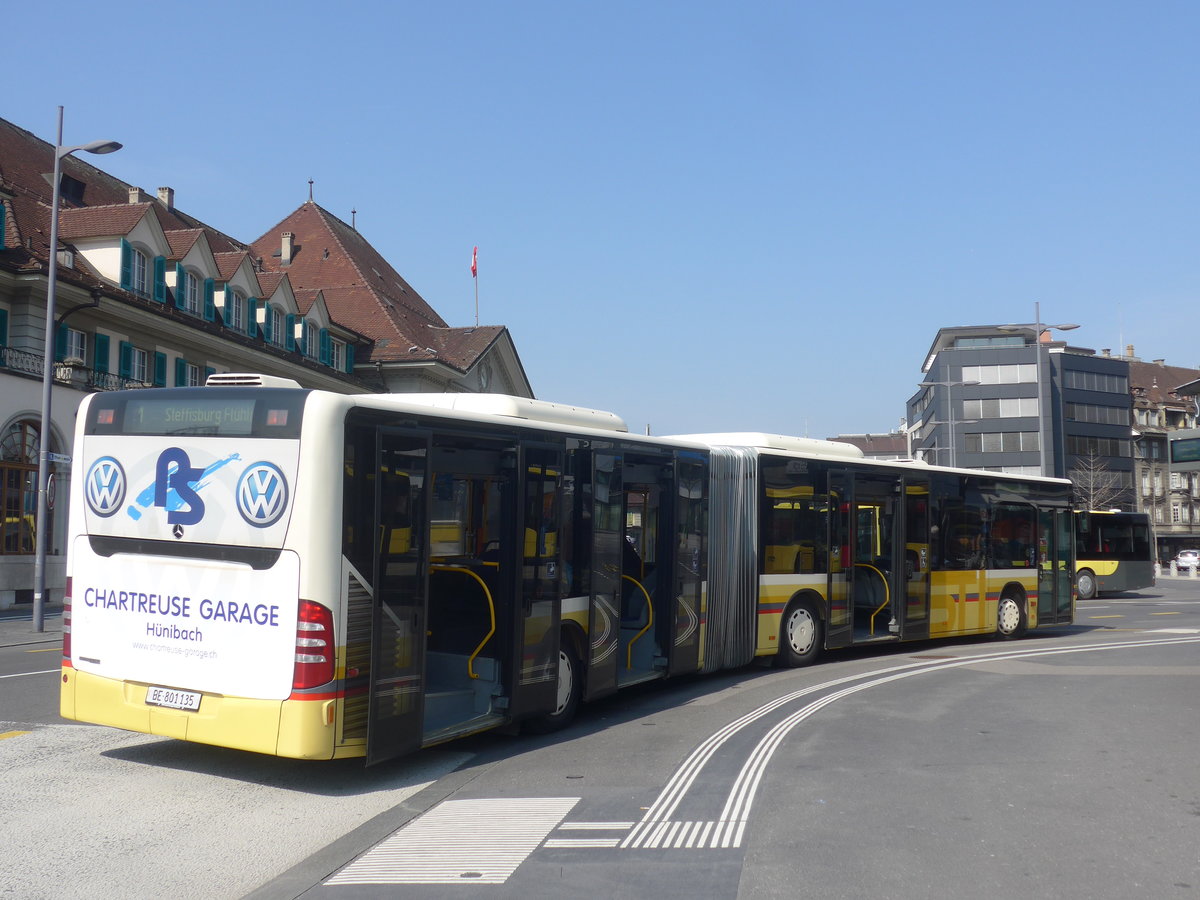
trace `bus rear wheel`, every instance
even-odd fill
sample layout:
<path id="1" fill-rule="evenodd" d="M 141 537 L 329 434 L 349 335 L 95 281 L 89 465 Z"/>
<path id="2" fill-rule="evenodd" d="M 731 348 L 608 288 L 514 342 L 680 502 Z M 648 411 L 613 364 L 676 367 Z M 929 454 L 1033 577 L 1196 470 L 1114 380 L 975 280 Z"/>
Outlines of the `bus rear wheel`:
<path id="1" fill-rule="evenodd" d="M 579 706 L 582 693 L 582 669 L 578 656 L 568 638 L 563 634 L 558 655 L 558 685 L 556 706 L 553 712 L 527 720 L 525 724 L 526 729 L 536 734 L 546 734 L 565 728 L 573 719 Z"/>
<path id="2" fill-rule="evenodd" d="M 823 625 L 815 606 L 810 600 L 795 598 L 788 605 L 781 620 L 779 647 L 777 658 L 778 664 L 787 667 L 801 667 L 813 663 L 819 655 L 822 647 Z"/>
<path id="3" fill-rule="evenodd" d="M 1002 639 L 1009 639 L 1022 636 L 1025 632 L 1027 625 L 1027 620 L 1024 605 L 1019 599 L 1010 594 L 1004 594 L 998 603 L 997 620 L 997 634 Z"/>
<path id="4" fill-rule="evenodd" d="M 1097 593 L 1097 587 L 1094 574 L 1090 570 L 1084 569 L 1078 572 L 1077 577 L 1077 586 L 1078 598 L 1081 600 L 1089 600 L 1094 598 Z"/>

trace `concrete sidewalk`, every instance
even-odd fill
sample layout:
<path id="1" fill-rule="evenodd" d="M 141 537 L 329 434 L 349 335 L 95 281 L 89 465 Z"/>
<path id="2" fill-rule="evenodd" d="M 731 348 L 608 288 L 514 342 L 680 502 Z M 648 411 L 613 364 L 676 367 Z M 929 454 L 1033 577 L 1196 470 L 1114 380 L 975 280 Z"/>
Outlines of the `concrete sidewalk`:
<path id="1" fill-rule="evenodd" d="M 28 644 L 62 643 L 62 607 L 58 605 L 45 607 L 43 619 L 43 632 L 34 631 L 32 610 L 29 606 L 24 605 L 0 611 L 0 647 Z"/>

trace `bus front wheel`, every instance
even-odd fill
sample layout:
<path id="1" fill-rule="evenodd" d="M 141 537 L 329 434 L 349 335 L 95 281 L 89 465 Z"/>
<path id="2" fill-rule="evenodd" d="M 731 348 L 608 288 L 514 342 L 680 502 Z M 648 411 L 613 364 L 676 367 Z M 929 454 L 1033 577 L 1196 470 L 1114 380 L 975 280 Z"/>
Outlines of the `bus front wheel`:
<path id="1" fill-rule="evenodd" d="M 1078 571 L 1077 578 L 1077 588 L 1079 600 L 1089 600 L 1094 598 L 1097 593 L 1097 587 L 1094 574 L 1090 570 L 1085 569 Z"/>
<path id="2" fill-rule="evenodd" d="M 1027 620 L 1024 605 L 1019 599 L 1009 594 L 1005 594 L 999 599 L 997 617 L 997 633 L 1000 638 L 1007 639 L 1023 636 L 1027 626 Z"/>
<path id="3" fill-rule="evenodd" d="M 547 734 L 565 727 L 573 720 L 579 705 L 582 693 L 582 668 L 577 654 L 565 633 L 561 640 L 558 657 L 558 685 L 555 711 L 526 721 L 525 726 L 532 733 Z"/>
<path id="4" fill-rule="evenodd" d="M 808 600 L 795 598 L 788 604 L 781 622 L 779 648 L 777 658 L 779 664 L 786 667 L 798 667 L 810 664 L 819 656 L 822 645 L 822 623 L 814 604 Z"/>

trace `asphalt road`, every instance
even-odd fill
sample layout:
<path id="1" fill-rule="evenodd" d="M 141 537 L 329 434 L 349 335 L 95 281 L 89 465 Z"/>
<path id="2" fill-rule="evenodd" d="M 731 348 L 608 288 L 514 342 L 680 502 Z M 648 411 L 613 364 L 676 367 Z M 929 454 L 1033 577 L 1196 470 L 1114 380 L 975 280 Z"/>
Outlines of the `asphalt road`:
<path id="1" fill-rule="evenodd" d="M 645 688 L 587 707 L 573 727 L 549 738 L 483 736 L 369 770 L 347 763 L 294 763 L 57 721 L 55 674 L 19 674 L 53 669 L 58 657 L 35 644 L 0 647 L 0 733 L 0 789 L 16 825 L 0 889 L 18 897 L 139 897 L 176 893 L 204 897 L 610 897 L 932 897 L 1185 897 L 1200 894 L 1200 780 L 1192 754 L 1200 742 L 1200 581 L 1163 579 L 1155 590 L 1081 603 L 1076 624 L 1015 642 L 934 642 L 879 652 L 839 652 L 810 670 L 753 669 Z"/>

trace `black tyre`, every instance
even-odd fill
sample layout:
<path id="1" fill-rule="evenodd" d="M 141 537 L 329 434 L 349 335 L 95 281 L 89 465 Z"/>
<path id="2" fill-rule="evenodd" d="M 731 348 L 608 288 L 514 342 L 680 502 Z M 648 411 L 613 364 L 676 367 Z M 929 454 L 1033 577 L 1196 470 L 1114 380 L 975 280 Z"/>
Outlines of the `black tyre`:
<path id="1" fill-rule="evenodd" d="M 1094 573 L 1086 569 L 1078 571 L 1077 578 L 1077 586 L 1078 598 L 1081 600 L 1089 600 L 1094 598 L 1097 594 L 1097 584 Z"/>
<path id="2" fill-rule="evenodd" d="M 1026 632 L 1028 622 L 1024 603 L 1021 599 L 1010 593 L 1006 593 L 1001 596 L 998 604 L 997 619 L 997 636 L 1002 639 L 1010 639 L 1020 637 Z"/>
<path id="3" fill-rule="evenodd" d="M 799 667 L 811 664 L 819 657 L 823 644 L 823 624 L 814 603 L 808 599 L 794 598 L 786 608 L 781 622 L 777 660 L 777 664 L 786 667 Z"/>
<path id="4" fill-rule="evenodd" d="M 525 728 L 533 733 L 542 734 L 551 733 L 567 726 L 573 719 L 578 709 L 582 697 L 583 675 L 582 666 L 571 642 L 565 634 L 561 638 L 559 653 L 557 704 L 553 712 L 527 720 L 524 724 Z"/>

